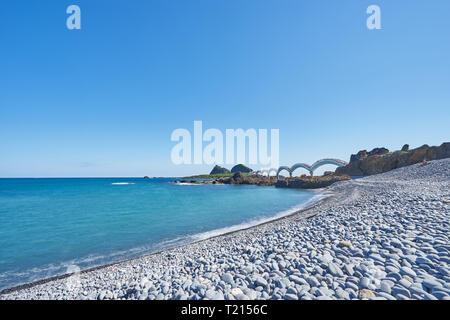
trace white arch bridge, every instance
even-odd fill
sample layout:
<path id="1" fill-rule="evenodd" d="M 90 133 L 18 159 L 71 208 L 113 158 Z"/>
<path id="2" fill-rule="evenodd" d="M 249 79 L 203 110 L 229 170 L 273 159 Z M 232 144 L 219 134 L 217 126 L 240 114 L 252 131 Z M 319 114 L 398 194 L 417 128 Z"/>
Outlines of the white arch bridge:
<path id="1" fill-rule="evenodd" d="M 251 173 L 254 174 L 260 174 L 265 176 L 269 176 L 273 173 L 275 173 L 277 178 L 279 177 L 280 173 L 284 170 L 288 172 L 291 178 L 294 171 L 299 168 L 303 168 L 307 170 L 312 177 L 315 170 L 322 166 L 327 165 L 334 165 L 338 167 L 346 166 L 348 163 L 345 161 L 337 159 L 328 158 L 326 159 L 322 159 L 317 161 L 311 165 L 304 163 L 297 163 L 290 167 L 286 166 L 281 166 L 277 169 L 273 168 L 261 170 Z"/>

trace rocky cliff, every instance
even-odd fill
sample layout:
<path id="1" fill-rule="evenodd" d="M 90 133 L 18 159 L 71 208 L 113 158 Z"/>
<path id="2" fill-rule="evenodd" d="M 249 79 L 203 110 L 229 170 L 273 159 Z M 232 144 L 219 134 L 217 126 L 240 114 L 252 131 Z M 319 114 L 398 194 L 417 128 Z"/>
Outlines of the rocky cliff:
<path id="1" fill-rule="evenodd" d="M 369 152 L 365 150 L 359 151 L 356 155 L 351 155 L 350 162 L 347 166 L 341 167 L 336 169 L 336 174 L 346 174 L 352 176 L 364 176 L 382 173 L 398 168 L 418 163 L 427 160 L 436 160 L 450 157 L 450 143 L 448 142 L 443 144 L 440 146 L 432 146 L 424 145 L 418 148 L 410 150 L 408 145 L 404 145 L 401 151 L 389 152 L 389 150 L 385 148 L 377 148 Z"/>

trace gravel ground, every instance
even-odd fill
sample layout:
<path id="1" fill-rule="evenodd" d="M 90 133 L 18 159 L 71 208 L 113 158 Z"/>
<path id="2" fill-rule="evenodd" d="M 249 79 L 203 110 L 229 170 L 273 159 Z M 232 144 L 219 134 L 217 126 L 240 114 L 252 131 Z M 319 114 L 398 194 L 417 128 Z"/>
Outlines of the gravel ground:
<path id="1" fill-rule="evenodd" d="M 259 226 L 151 255 L 21 289 L 0 295 L 0 299 L 286 299 L 441 299 L 450 300 L 449 236 L 450 192 L 450 159 L 431 161 L 427 166 L 414 165 L 371 177 L 337 183 L 327 189 L 335 195 L 311 208 L 286 218 Z"/>

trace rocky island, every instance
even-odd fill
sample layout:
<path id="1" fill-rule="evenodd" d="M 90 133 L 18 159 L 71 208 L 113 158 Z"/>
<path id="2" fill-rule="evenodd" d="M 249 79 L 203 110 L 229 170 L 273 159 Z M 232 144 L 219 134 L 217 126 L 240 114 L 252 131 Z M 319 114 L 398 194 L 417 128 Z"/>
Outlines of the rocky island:
<path id="1" fill-rule="evenodd" d="M 322 176 L 309 176 L 303 175 L 300 177 L 294 177 L 279 179 L 273 176 L 269 177 L 260 175 L 254 175 L 244 176 L 239 172 L 230 177 L 215 179 L 216 183 L 228 184 L 243 185 L 274 186 L 280 188 L 292 188 L 311 189 L 324 188 L 336 182 L 341 181 L 350 180 L 349 175 L 342 175 L 330 174 Z"/>
<path id="2" fill-rule="evenodd" d="M 245 165 L 239 164 L 230 169 L 232 171 L 217 165 L 214 167 L 209 175 L 200 175 L 188 177 L 172 182 L 187 184 L 222 184 L 243 185 L 274 186 L 280 188 L 293 188 L 312 189 L 323 188 L 329 186 L 335 182 L 341 181 L 350 180 L 350 176 L 343 174 L 336 174 L 333 172 L 327 172 L 322 176 L 309 176 L 303 175 L 299 177 L 291 177 L 287 178 L 283 177 L 278 178 L 273 176 L 265 176 L 258 174 L 248 174 L 254 171 Z"/>

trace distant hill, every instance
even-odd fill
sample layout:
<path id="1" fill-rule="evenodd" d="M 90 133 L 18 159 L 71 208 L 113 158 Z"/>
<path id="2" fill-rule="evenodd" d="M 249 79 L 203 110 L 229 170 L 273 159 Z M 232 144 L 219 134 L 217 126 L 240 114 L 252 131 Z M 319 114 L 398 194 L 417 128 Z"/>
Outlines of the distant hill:
<path id="1" fill-rule="evenodd" d="M 210 175 L 223 174 L 227 174 L 231 172 L 227 169 L 220 166 L 216 165 L 212 170 L 210 173 Z"/>
<path id="2" fill-rule="evenodd" d="M 242 164 L 237 164 L 239 165 L 235 165 L 231 170 L 231 173 L 235 173 L 239 172 L 244 173 L 248 173 L 253 171 L 252 169 Z"/>

